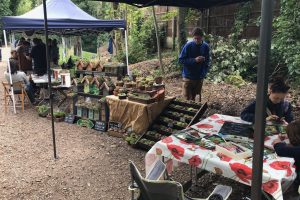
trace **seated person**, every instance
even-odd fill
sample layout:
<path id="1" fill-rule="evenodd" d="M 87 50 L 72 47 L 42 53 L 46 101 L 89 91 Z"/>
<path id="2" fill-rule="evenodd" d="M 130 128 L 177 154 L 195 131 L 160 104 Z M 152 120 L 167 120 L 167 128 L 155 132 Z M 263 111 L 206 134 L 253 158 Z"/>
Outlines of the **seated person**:
<path id="1" fill-rule="evenodd" d="M 29 98 L 31 103 L 33 104 L 37 103 L 35 101 L 34 95 L 33 88 L 30 83 L 28 78 L 24 72 L 18 70 L 19 67 L 17 62 L 15 62 L 13 58 L 10 58 L 10 64 L 12 81 L 13 83 L 20 82 L 24 83 L 26 92 Z M 10 75 L 8 70 L 4 72 L 5 77 L 8 83 L 10 83 Z M 13 57 L 16 53 L 16 52 L 14 49 L 11 53 Z M 21 89 L 19 88 L 14 88 L 14 92 L 16 92 Z"/>
<path id="2" fill-rule="evenodd" d="M 273 142 L 274 146 L 274 148 L 278 156 L 286 157 L 290 157 L 295 159 L 295 163 L 297 176 L 295 181 L 294 183 L 295 189 L 299 190 L 298 189 L 300 182 L 300 120 L 296 120 L 288 124 L 286 132 L 287 132 L 287 136 L 291 144 L 287 144 L 279 139 L 277 139 Z"/>
<path id="3" fill-rule="evenodd" d="M 267 107 L 266 120 L 269 121 L 274 121 L 289 122 L 293 121 L 292 108 L 291 104 L 287 101 L 286 102 L 285 98 L 287 95 L 290 88 L 283 80 L 279 79 L 275 81 L 270 85 L 268 98 L 267 101 Z M 243 110 L 241 114 L 241 119 L 250 122 L 254 123 L 255 121 L 255 107 L 256 101 L 254 101 Z"/>

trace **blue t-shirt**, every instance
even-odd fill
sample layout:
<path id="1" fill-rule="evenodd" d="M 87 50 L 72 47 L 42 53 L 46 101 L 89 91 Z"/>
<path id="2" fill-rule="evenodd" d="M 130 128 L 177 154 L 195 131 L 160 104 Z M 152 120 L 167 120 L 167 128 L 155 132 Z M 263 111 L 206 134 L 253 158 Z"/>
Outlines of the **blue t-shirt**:
<path id="1" fill-rule="evenodd" d="M 206 75 L 209 69 L 210 63 L 210 52 L 208 44 L 205 42 L 200 43 L 202 44 L 196 44 L 195 41 L 189 41 L 183 48 L 179 56 L 179 63 L 183 64 L 183 69 L 182 74 L 183 78 L 187 78 L 193 80 L 198 80 L 203 79 Z M 201 63 L 196 63 L 195 58 L 199 56 L 201 56 L 205 57 L 205 61 Z"/>

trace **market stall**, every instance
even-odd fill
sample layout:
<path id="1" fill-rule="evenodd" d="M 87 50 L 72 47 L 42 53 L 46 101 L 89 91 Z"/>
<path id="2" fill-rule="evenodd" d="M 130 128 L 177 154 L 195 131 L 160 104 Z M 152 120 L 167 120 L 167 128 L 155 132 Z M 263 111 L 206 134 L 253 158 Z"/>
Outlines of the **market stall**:
<path id="1" fill-rule="evenodd" d="M 86 33 L 96 34 L 100 32 L 109 31 L 116 29 L 123 29 L 125 32 L 126 59 L 128 67 L 128 56 L 126 25 L 126 20 L 100 20 L 88 14 L 79 8 L 70 0 L 43 0 L 43 4 L 20 16 L 10 17 L 12 16 L 2 17 L 3 30 L 5 39 L 5 44 L 7 44 L 6 37 L 6 30 L 10 33 L 19 32 L 24 32 L 29 35 L 36 34 L 41 34 L 45 33 L 45 40 L 48 41 L 48 34 L 63 35 L 80 35 Z M 55 134 L 53 112 L 53 99 L 51 83 L 51 74 L 48 47 L 46 44 L 46 54 L 48 77 L 48 84 L 50 96 L 50 102 L 51 108 L 50 110 L 52 118 L 52 131 L 54 151 L 54 157 L 57 158 L 56 151 Z M 10 72 L 10 63 L 8 62 L 9 74 Z M 13 104 L 16 104 L 13 97 Z M 16 114 L 15 106 L 14 107 L 14 111 Z M 13 88 L 11 90 L 13 93 Z"/>
<path id="2" fill-rule="evenodd" d="M 252 163 L 253 141 L 251 138 L 235 137 L 226 137 L 226 141 L 223 137 L 219 137 L 218 134 L 226 122 L 237 124 L 239 127 L 239 131 L 241 131 L 241 124 L 249 125 L 250 124 L 237 117 L 215 114 L 205 119 L 185 130 L 181 132 L 166 138 L 156 143 L 146 155 L 146 171 L 148 172 L 150 167 L 155 160 L 164 157 L 164 160 L 171 159 L 168 163 L 169 166 L 175 166 L 174 163 L 185 163 L 193 167 L 208 171 L 227 177 L 244 184 L 251 185 L 252 181 Z M 278 157 L 272 148 L 272 142 L 279 137 L 277 130 L 273 131 L 269 126 L 265 134 L 266 134 L 263 162 L 262 187 L 265 192 L 271 195 L 274 199 L 283 200 L 283 191 L 290 186 L 296 177 L 295 169 L 293 166 L 294 162 L 294 158 Z M 236 152 L 231 148 L 227 151 L 223 148 L 219 148 L 231 144 L 236 144 L 238 148 Z M 230 127 L 232 133 L 235 129 Z"/>

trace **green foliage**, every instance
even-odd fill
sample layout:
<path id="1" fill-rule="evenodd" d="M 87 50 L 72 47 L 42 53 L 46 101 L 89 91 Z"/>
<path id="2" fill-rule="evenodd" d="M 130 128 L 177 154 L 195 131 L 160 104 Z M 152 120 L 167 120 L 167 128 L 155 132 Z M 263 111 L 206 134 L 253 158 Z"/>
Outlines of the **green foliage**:
<path id="1" fill-rule="evenodd" d="M 244 79 L 249 80 L 253 80 L 256 74 L 256 70 L 258 49 L 258 40 L 249 40 L 243 39 L 236 45 L 232 43 L 230 39 L 226 39 L 222 37 L 214 37 L 210 35 L 209 38 L 211 46 L 212 60 L 212 66 L 209 75 L 210 79 L 216 82 L 224 81 L 229 75 L 240 75 Z"/>
<path id="2" fill-rule="evenodd" d="M 274 26 L 276 30 L 274 35 L 273 42 L 274 43 L 273 48 L 273 54 L 277 57 L 272 57 L 279 65 L 283 65 L 287 67 L 289 79 L 291 79 L 295 85 L 299 85 L 300 81 L 300 4 L 299 0 L 280 0 L 281 7 L 280 14 L 274 21 Z"/>
<path id="3" fill-rule="evenodd" d="M 235 43 L 234 44 L 238 43 L 238 40 L 244 30 L 244 29 L 248 24 L 250 20 L 250 13 L 253 6 L 253 2 L 250 1 L 243 4 L 241 6 L 235 14 L 235 18 L 234 25 L 232 29 L 232 33 L 228 36 L 233 40 L 231 41 Z"/>
<path id="4" fill-rule="evenodd" d="M 10 9 L 10 1 L 8 0 L 3 0 L 1 1 L 0 12 L 0 18 L 4 16 L 8 16 L 12 14 L 11 10 Z M 2 30 L 0 34 L 0 40 L 2 37 Z M 0 29 L 2 29 L 2 23 L 0 23 Z"/>
<path id="5" fill-rule="evenodd" d="M 237 74 L 235 75 L 231 74 L 233 75 L 229 75 L 225 78 L 225 82 L 229 84 L 234 85 L 238 87 L 240 87 L 246 84 L 246 81 L 242 78 L 243 77 Z"/>
<path id="6" fill-rule="evenodd" d="M 24 0 L 20 0 L 20 1 L 16 9 L 16 13 L 17 15 L 21 15 L 29 11 L 33 8 L 33 3 L 32 1 Z"/>
<path id="7" fill-rule="evenodd" d="M 129 36 L 128 41 L 129 50 L 128 55 L 130 64 L 140 62 L 152 57 L 157 51 L 157 47 L 155 29 L 153 19 L 152 17 L 142 13 L 145 12 L 148 10 L 146 9 L 136 10 L 132 9 L 128 17 L 130 18 L 129 22 L 131 27 Z M 117 58 L 119 61 L 126 62 L 125 56 L 125 52 L 118 52 Z M 166 35 L 165 31 L 161 30 L 159 31 L 161 43 L 165 40 Z"/>

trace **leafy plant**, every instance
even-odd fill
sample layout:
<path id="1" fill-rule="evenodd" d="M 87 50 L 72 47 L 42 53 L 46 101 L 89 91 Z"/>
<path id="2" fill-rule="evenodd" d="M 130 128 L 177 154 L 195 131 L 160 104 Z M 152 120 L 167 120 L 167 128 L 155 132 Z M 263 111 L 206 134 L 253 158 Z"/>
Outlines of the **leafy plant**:
<path id="1" fill-rule="evenodd" d="M 53 112 L 53 116 L 56 118 L 66 117 L 65 116 L 65 112 L 59 111 L 57 112 Z"/>

